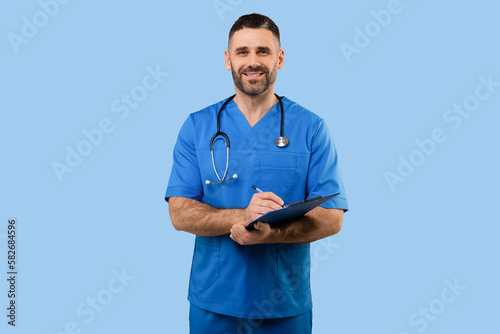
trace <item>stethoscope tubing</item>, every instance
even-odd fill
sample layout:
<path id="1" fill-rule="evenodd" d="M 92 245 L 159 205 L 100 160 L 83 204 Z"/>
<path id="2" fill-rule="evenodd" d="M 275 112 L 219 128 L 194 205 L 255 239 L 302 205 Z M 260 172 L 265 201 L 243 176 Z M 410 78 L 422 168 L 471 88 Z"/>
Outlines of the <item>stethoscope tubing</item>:
<path id="1" fill-rule="evenodd" d="M 206 180 L 206 184 L 217 185 L 226 182 L 238 177 L 235 173 L 230 179 L 226 180 L 229 162 L 230 142 L 229 138 L 226 133 L 220 131 L 220 122 L 221 114 L 224 109 L 229 102 L 235 98 L 236 94 L 235 94 L 230 97 L 224 102 L 219 110 L 217 117 L 217 131 L 212 137 L 210 143 L 210 149 L 212 161 L 213 168 L 216 175 L 220 182 L 216 183 Z M 225 171 L 221 179 L 216 169 L 214 157 L 213 145 L 220 135 L 225 139 L 227 153 L 226 156 L 226 166 Z M 280 104 L 281 115 L 280 132 L 280 136 L 277 140 L 282 138 L 287 140 L 285 146 L 288 145 L 288 139 L 284 135 L 284 109 L 283 107 L 282 98 L 275 93 L 275 95 L 278 99 Z M 276 144 L 279 147 L 285 147 L 283 146 L 279 146 Z"/>

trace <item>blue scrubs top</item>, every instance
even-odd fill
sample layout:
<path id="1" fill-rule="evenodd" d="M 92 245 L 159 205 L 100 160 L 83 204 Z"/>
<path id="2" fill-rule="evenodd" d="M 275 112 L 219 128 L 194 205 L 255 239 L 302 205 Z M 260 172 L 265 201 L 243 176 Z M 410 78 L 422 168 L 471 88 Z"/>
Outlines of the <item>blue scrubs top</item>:
<path id="1" fill-rule="evenodd" d="M 274 142 L 280 133 L 281 112 L 279 103 L 275 104 L 252 128 L 234 101 L 230 101 L 221 113 L 220 129 L 227 134 L 230 140 L 230 154 L 227 178 L 237 173 L 238 178 L 219 185 L 205 184 L 205 180 L 219 182 L 213 168 L 210 150 L 210 140 L 216 131 L 218 111 L 225 100 L 190 115 L 181 128 L 174 150 L 174 162 L 165 198 L 182 197 L 194 199 L 218 208 L 246 208 L 255 192 L 251 186 L 255 185 L 264 191 L 270 191 L 282 198 L 285 203 L 291 203 L 320 195 L 341 194 L 321 206 L 327 208 L 348 209 L 335 147 L 325 123 L 321 118 L 283 96 L 284 116 L 284 134 L 291 140 L 286 148 L 278 148 Z M 310 245 L 269 244 L 242 246 L 233 241 L 228 235 L 213 237 L 196 237 L 189 287 L 188 300 L 198 307 L 213 312 L 241 318 L 276 318 L 294 316 L 308 311 L 312 308 L 310 285 Z M 218 173 L 222 178 L 226 165 L 226 148 L 223 139 L 214 142 L 214 158 Z"/>

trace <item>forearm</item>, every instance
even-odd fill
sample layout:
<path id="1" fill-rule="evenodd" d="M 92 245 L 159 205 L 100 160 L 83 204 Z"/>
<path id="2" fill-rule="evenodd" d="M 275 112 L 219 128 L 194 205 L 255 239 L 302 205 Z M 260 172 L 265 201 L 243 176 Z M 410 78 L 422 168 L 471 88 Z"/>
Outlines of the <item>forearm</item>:
<path id="1" fill-rule="evenodd" d="M 244 209 L 219 209 L 189 198 L 177 197 L 171 197 L 169 200 L 169 210 L 172 223 L 175 229 L 191 233 L 200 236 L 217 236 L 231 233 L 230 230 L 233 225 L 240 222 L 244 219 Z"/>
<path id="2" fill-rule="evenodd" d="M 317 207 L 304 216 L 289 224 L 284 225 L 272 228 L 267 243 L 285 243 L 294 244 L 309 243 L 335 234 L 339 232 L 341 228 L 343 220 L 343 210 L 335 209 L 326 209 L 321 207 Z"/>

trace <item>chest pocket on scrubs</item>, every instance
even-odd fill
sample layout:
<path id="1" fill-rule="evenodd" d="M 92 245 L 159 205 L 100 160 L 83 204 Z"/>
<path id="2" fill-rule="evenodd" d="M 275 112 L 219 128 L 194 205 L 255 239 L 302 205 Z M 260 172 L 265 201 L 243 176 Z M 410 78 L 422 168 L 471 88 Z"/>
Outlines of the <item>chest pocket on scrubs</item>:
<path id="1" fill-rule="evenodd" d="M 274 193 L 280 197 L 286 202 L 285 197 L 289 191 L 291 191 L 295 183 L 297 167 L 297 159 L 295 155 L 275 153 L 265 153 L 260 156 L 260 163 L 259 180 L 257 184 L 263 191 L 269 191 Z"/>
<path id="2" fill-rule="evenodd" d="M 196 238 L 191 273 L 191 283 L 199 288 L 206 289 L 210 287 L 217 279 L 220 273 L 219 265 L 220 253 L 220 237 L 203 237 L 197 236 Z"/>

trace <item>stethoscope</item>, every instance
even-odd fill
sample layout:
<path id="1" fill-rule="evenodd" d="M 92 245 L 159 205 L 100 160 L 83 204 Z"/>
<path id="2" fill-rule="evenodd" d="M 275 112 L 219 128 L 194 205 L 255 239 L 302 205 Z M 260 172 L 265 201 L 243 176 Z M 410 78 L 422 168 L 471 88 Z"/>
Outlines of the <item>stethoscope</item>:
<path id="1" fill-rule="evenodd" d="M 236 94 L 227 99 L 223 104 L 220 109 L 218 113 L 217 122 L 217 131 L 211 139 L 210 144 L 210 149 L 213 167 L 215 173 L 217 177 L 220 182 L 212 182 L 208 180 L 205 181 L 206 184 L 218 185 L 229 181 L 238 177 L 236 173 L 229 179 L 225 179 L 227 174 L 229 162 L 229 156 L 230 142 L 228 137 L 225 133 L 220 131 L 220 120 L 221 112 L 230 101 L 233 100 Z M 227 154 L 225 171 L 223 177 L 221 178 L 216 170 L 214 156 L 213 145 L 216 140 L 224 138 L 226 145 Z M 275 145 L 280 148 L 286 147 L 289 143 L 289 139 L 283 135 L 284 121 L 284 110 L 282 100 L 283 99 L 276 94 L 275 95 L 278 99 L 280 104 L 281 114 L 280 135 L 275 141 Z"/>

